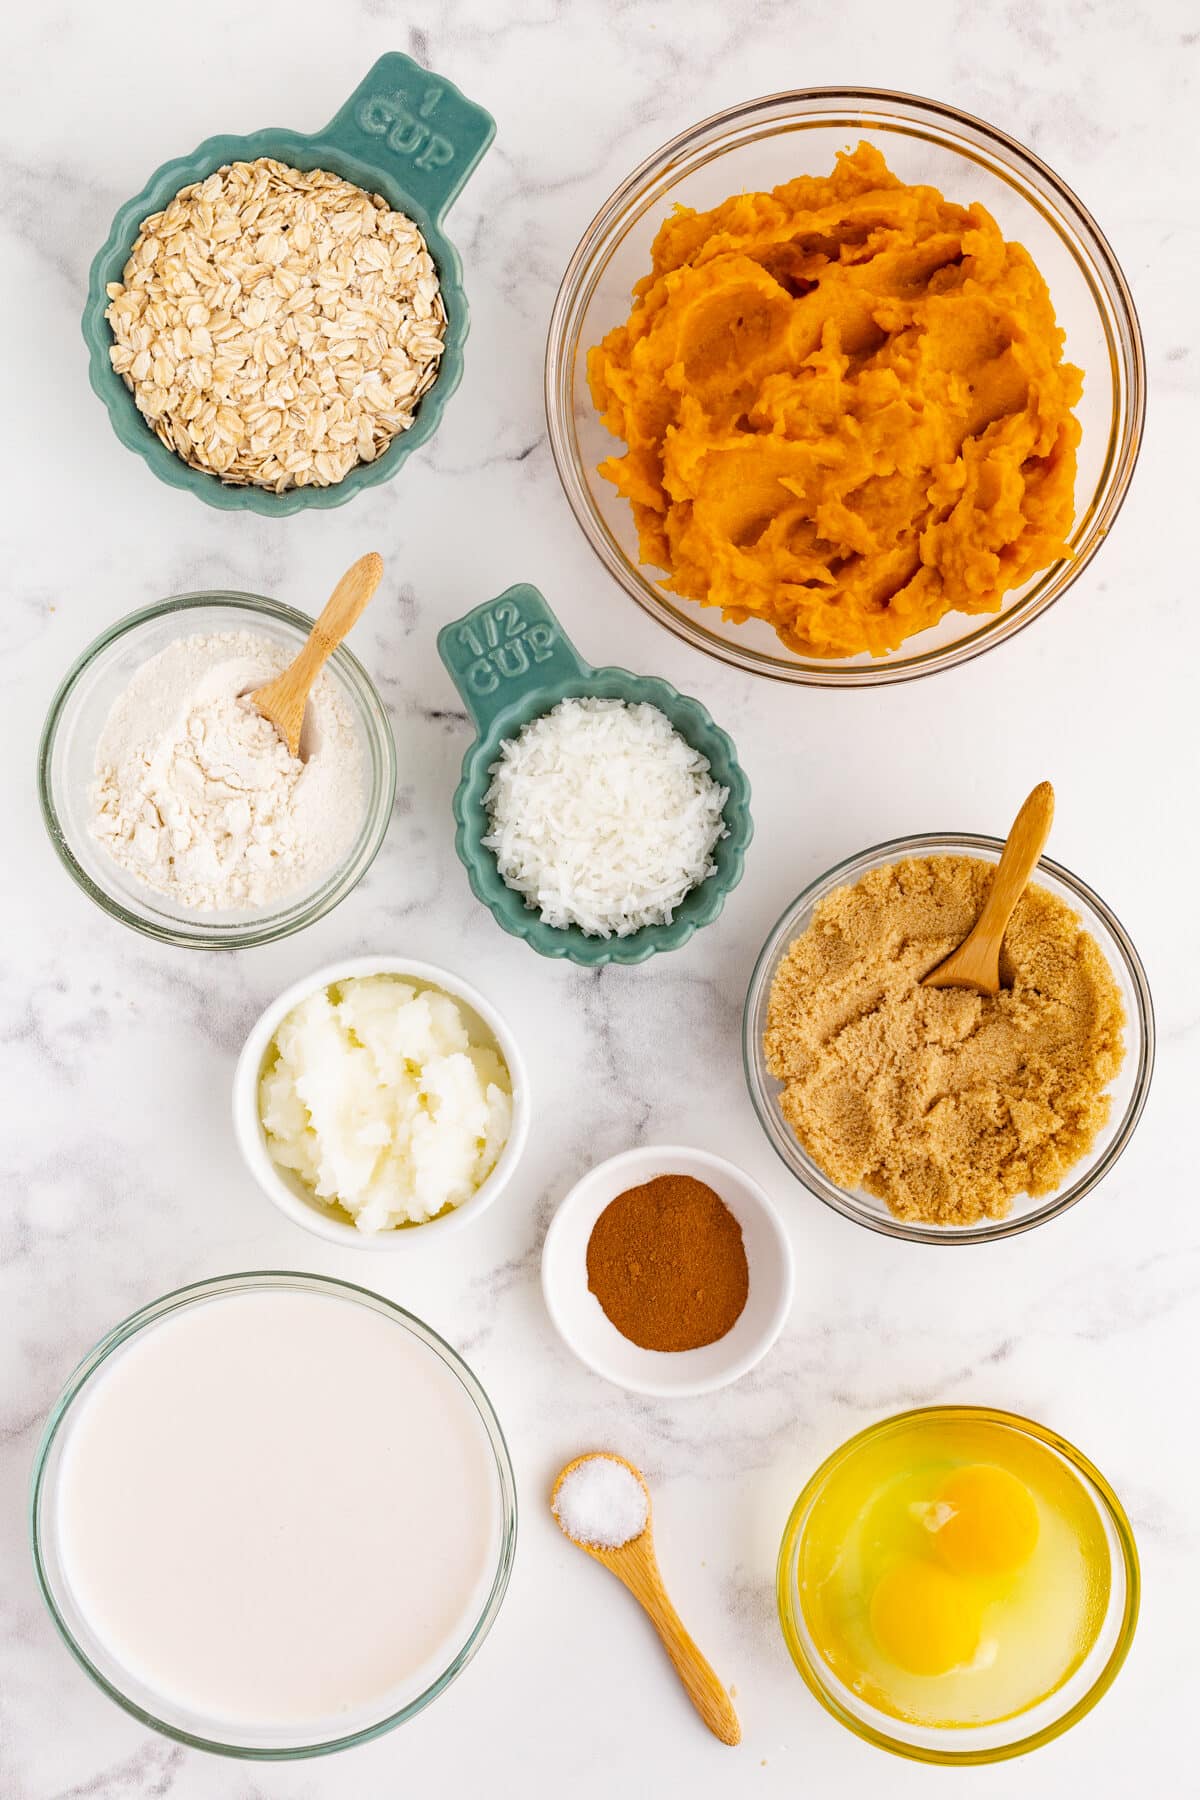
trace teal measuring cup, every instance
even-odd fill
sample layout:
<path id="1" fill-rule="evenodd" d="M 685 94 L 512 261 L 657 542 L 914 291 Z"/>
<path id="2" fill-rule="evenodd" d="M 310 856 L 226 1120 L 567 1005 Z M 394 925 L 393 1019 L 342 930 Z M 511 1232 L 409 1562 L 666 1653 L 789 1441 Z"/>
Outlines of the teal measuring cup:
<path id="1" fill-rule="evenodd" d="M 455 846 L 473 891 L 505 930 L 525 940 L 537 953 L 591 967 L 642 962 L 659 951 L 677 949 L 720 914 L 727 896 L 741 878 L 753 827 L 749 806 L 749 785 L 731 740 L 698 701 L 681 694 L 662 679 L 638 676 L 617 667 L 593 668 L 581 658 L 538 589 L 520 583 L 441 629 L 437 648 L 476 726 L 478 737 L 465 756 L 453 806 L 456 822 Z M 501 876 L 494 855 L 482 842 L 491 827 L 484 801 L 502 742 L 567 697 L 593 696 L 649 703 L 663 712 L 683 738 L 709 760 L 713 778 L 729 791 L 723 814 L 727 832 L 713 850 L 716 872 L 687 894 L 669 924 L 647 926 L 625 938 L 588 937 L 577 927 L 549 926 Z"/>
<path id="2" fill-rule="evenodd" d="M 461 377 L 469 320 L 459 255 L 443 231 L 443 218 L 494 138 L 494 119 L 444 78 L 423 68 L 401 53 L 383 55 L 326 127 L 312 135 L 271 127 L 246 136 L 211 136 L 192 153 L 164 164 L 119 212 L 91 267 L 82 327 L 89 352 L 89 379 L 122 443 L 141 457 L 159 479 L 221 509 L 284 517 L 305 508 L 332 508 L 395 475 L 412 452 L 431 437 Z M 373 463 L 358 463 L 337 485 L 288 489 L 283 495 L 257 487 L 225 485 L 217 475 L 193 469 L 158 440 L 108 356 L 114 340 L 105 316 L 108 283 L 120 280 L 143 220 L 167 206 L 179 190 L 229 163 L 269 157 L 303 170 L 324 168 L 383 198 L 420 226 L 437 269 L 448 321 L 437 380 L 420 402 L 411 427 L 397 435 Z"/>

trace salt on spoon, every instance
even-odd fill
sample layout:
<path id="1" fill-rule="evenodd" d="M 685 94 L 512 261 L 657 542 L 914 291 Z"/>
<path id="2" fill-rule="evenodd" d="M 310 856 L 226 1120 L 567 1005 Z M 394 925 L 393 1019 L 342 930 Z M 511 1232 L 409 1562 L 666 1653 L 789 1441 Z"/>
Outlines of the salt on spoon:
<path id="1" fill-rule="evenodd" d="M 591 1452 L 572 1461 L 560 1472 L 551 1494 L 551 1509 L 561 1529 L 572 1542 L 616 1575 L 648 1614 L 691 1701 L 710 1730 L 725 1744 L 736 1745 L 741 1741 L 741 1726 L 729 1695 L 685 1629 L 665 1591 L 654 1552 L 649 1491 L 642 1473 L 625 1459 L 611 1452 Z"/>
<path id="2" fill-rule="evenodd" d="M 298 654 L 280 675 L 250 694 L 255 709 L 274 726 L 293 757 L 298 757 L 304 715 L 310 691 L 326 661 L 359 618 L 383 577 L 383 561 L 374 551 L 359 559 L 340 579 Z"/>

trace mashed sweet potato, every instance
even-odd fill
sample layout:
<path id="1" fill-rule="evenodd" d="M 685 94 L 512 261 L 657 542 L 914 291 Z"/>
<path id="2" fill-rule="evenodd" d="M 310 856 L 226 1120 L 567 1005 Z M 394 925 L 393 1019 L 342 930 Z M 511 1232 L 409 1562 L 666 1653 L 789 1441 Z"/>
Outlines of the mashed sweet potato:
<path id="1" fill-rule="evenodd" d="M 863 142 L 827 178 L 801 177 L 769 192 L 737 195 L 706 214 L 678 209 L 655 237 L 652 272 L 637 283 L 631 316 L 589 353 L 591 393 L 608 429 L 629 447 L 600 468 L 633 506 L 643 561 L 669 572 L 664 587 L 740 621 L 761 617 L 797 653 L 824 658 L 887 653 L 949 612 L 994 613 L 1006 592 L 1063 555 L 1073 509 L 1081 372 L 1061 359 L 1063 342 L 1045 282 L 1022 245 L 1007 242 L 983 207 L 951 204 L 934 188 L 900 183 L 875 149 Z"/>

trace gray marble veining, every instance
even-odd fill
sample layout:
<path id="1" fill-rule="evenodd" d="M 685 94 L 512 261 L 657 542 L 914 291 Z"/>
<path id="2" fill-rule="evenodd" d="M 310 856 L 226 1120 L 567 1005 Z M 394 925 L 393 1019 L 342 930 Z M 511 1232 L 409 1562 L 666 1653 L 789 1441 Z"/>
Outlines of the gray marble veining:
<path id="1" fill-rule="evenodd" d="M 955 1800 L 1200 1794 L 1186 1745 L 1200 1670 L 1200 1463 L 1189 1383 L 1200 1307 L 1193 1124 L 1200 1067 L 1200 968 L 1186 954 L 1197 882 L 1195 711 L 1187 660 L 1200 651 L 1188 530 L 1195 510 L 1197 242 L 1191 168 L 1200 40 L 1189 0 L 1068 0 L 1060 7 L 936 0 L 914 10 L 855 0 L 835 8 L 712 0 L 440 0 L 179 8 L 134 0 L 119 13 L 65 0 L 11 19 L 0 78 L 0 335 L 5 371 L 0 555 L 8 605 L 0 686 L 6 879 L 0 1013 L 6 1160 L 0 1227 L 0 1796 L 8 1800 L 382 1800 L 384 1796 L 742 1794 L 925 1797 L 934 1774 L 866 1751 L 815 1708 L 790 1666 L 774 1621 L 772 1569 L 786 1510 L 813 1465 L 851 1431 L 893 1409 L 940 1399 L 992 1402 L 1045 1418 L 1093 1454 L 1129 1504 L 1147 1585 L 1140 1637 L 1121 1680 L 1085 1726 L 1027 1761 L 938 1782 Z M 558 279 L 582 229 L 612 188 L 664 138 L 718 107 L 784 86 L 837 83 L 906 88 L 974 110 L 1034 147 L 1091 206 L 1122 260 L 1142 314 L 1152 392 L 1142 465 L 1113 538 L 1066 601 L 996 654 L 938 679 L 869 695 L 786 692 L 703 659 L 659 630 L 607 580 L 572 522 L 551 466 L 540 395 L 545 329 Z M 460 1683 L 402 1732 L 328 1763 L 253 1768 L 190 1753 L 142 1730 L 92 1689 L 56 1638 L 33 1583 L 23 1521 L 29 1465 L 44 1414 L 76 1360 L 112 1322 L 171 1286 L 238 1267 L 292 1265 L 364 1281 L 412 1306 L 472 1359 L 511 1442 L 523 1511 L 517 1572 L 493 1635 Z M 1133 1145 L 1102 1189 L 1046 1230 L 984 1252 L 948 1254 L 888 1243 L 826 1213 L 776 1165 L 744 1096 L 738 1036 L 742 995 L 763 937 L 797 889 L 838 857 L 906 829 L 1001 828 L 1021 792 L 1048 773 L 1060 793 L 1054 853 L 1103 893 L 1133 933 L 1154 982 L 1161 1037 L 1156 1089 Z M 87 386 L 78 317 L 88 262 L 117 205 L 160 162 L 218 129 L 319 125 L 384 49 L 409 48 L 496 114 L 498 139 L 450 217 L 473 307 L 466 375 L 436 440 L 389 483 L 340 510 L 275 521 L 216 513 L 156 483 L 117 443 Z M 356 894 L 305 935 L 225 959 L 159 949 L 108 923 L 64 877 L 42 833 L 32 775 L 37 734 L 53 688 L 79 649 L 116 616 L 159 596 L 215 584 L 317 607 L 344 566 L 372 546 L 386 557 L 388 586 L 355 638 L 392 714 L 401 764 L 396 809 L 385 850 Z M 658 673 L 700 698 L 735 736 L 752 781 L 758 832 L 744 882 L 717 923 L 672 957 L 597 975 L 537 958 L 474 903 L 453 853 L 449 801 L 470 729 L 433 645 L 439 624 L 518 579 L 541 585 L 585 656 Z M 244 1030 L 277 990 L 325 960 L 377 948 L 459 967 L 519 1026 L 536 1094 L 536 1122 L 520 1179 L 479 1225 L 418 1265 L 330 1249 L 278 1217 L 245 1176 L 228 1127 L 228 1084 Z M 656 1138 L 721 1150 L 763 1179 L 787 1216 L 799 1261 L 796 1307 L 782 1341 L 758 1371 L 718 1397 L 675 1405 L 625 1396 L 580 1368 L 556 1337 L 540 1301 L 539 1246 L 559 1196 L 595 1158 Z M 543 1505 L 556 1467 L 593 1443 L 631 1454 L 653 1479 L 664 1574 L 700 1640 L 736 1687 L 747 1738 L 735 1761 L 700 1732 L 627 1597 L 564 1546 Z"/>

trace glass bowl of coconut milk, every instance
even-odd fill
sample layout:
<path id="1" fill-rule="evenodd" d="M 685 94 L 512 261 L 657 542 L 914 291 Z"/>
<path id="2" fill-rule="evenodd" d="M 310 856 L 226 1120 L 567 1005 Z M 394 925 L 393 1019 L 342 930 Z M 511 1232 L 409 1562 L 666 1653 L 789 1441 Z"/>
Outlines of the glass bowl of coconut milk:
<path id="1" fill-rule="evenodd" d="M 55 1624 L 75 1659 L 110 1697 L 146 1725 L 197 1748 L 260 1761 L 314 1756 L 370 1740 L 419 1713 L 463 1671 L 492 1626 L 507 1588 L 517 1541 L 515 1484 L 504 1437 L 487 1396 L 470 1369 L 427 1325 L 380 1295 L 339 1281 L 297 1272 L 254 1272 L 222 1276 L 166 1295 L 114 1328 L 80 1364 L 51 1412 L 35 1459 L 30 1523 L 37 1576 Z"/>

